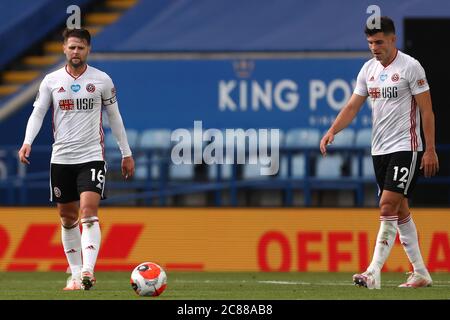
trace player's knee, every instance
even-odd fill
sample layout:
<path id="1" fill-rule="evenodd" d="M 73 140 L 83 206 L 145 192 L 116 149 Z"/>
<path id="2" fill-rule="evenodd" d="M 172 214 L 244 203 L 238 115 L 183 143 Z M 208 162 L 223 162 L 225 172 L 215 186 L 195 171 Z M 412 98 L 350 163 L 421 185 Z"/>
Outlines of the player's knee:
<path id="1" fill-rule="evenodd" d="M 83 205 L 80 209 L 81 217 L 84 218 L 90 217 L 97 216 L 97 210 L 98 210 L 97 206 L 85 205 Z"/>
<path id="2" fill-rule="evenodd" d="M 78 213 L 77 211 L 62 209 L 60 209 L 59 212 L 61 223 L 64 227 L 69 228 L 73 227 L 77 222 L 78 220 Z"/>
<path id="3" fill-rule="evenodd" d="M 61 223 L 64 228 L 69 229 L 76 227 L 78 223 L 78 218 L 71 215 L 67 215 L 69 216 L 60 216 Z"/>
<path id="4" fill-rule="evenodd" d="M 383 216 L 393 216 L 398 215 L 398 211 L 399 207 L 398 204 L 397 204 L 392 201 L 384 201 L 380 203 L 380 215 Z"/>

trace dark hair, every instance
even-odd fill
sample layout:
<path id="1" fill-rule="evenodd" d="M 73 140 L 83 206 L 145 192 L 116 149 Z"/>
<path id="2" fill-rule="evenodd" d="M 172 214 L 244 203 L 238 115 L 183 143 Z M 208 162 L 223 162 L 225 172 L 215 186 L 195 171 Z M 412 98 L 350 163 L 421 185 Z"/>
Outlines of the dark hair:
<path id="1" fill-rule="evenodd" d="M 391 33 L 395 34 L 395 28 L 394 23 L 392 19 L 386 16 L 384 16 L 380 18 L 380 28 L 369 28 L 368 24 L 366 23 L 365 31 L 366 36 L 371 36 L 377 33 L 382 32 L 385 34 L 389 34 Z"/>
<path id="2" fill-rule="evenodd" d="M 88 45 L 90 45 L 91 40 L 91 36 L 88 30 L 84 29 L 70 29 L 66 28 L 63 32 L 64 43 L 65 42 L 71 37 L 74 37 L 86 40 Z"/>

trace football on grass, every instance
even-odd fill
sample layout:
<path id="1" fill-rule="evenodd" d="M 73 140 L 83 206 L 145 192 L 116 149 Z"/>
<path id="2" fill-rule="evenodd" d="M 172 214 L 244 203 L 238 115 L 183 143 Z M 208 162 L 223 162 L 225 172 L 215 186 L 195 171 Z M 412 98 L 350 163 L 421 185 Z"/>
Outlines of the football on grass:
<path id="1" fill-rule="evenodd" d="M 135 292 L 140 296 L 158 296 L 163 293 L 166 288 L 167 284 L 167 276 L 163 268 L 156 264 L 151 262 L 144 262 L 135 267 L 131 274 L 131 285 Z"/>

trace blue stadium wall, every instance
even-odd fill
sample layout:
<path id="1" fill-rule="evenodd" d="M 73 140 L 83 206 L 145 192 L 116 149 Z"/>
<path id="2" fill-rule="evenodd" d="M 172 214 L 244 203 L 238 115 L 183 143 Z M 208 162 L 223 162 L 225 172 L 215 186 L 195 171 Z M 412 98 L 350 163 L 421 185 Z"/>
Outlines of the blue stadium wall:
<path id="1" fill-rule="evenodd" d="M 92 64 L 107 72 L 112 77 L 117 89 L 120 108 L 127 127 L 139 130 L 150 128 L 193 128 L 195 120 L 201 120 L 205 128 L 277 128 L 285 130 L 297 127 L 309 127 L 325 130 L 352 94 L 358 72 L 366 59 L 346 58 L 333 59 L 315 58 L 297 59 L 266 59 L 236 60 L 232 59 L 202 60 L 136 60 L 96 61 Z M 371 125 L 370 119 L 371 109 L 367 103 L 351 126 L 356 129 L 367 127 Z"/>
<path id="2" fill-rule="evenodd" d="M 255 59 L 237 60 L 231 59 L 203 60 L 92 60 L 92 65 L 108 73 L 114 81 L 118 94 L 119 105 L 126 127 L 140 131 L 150 128 L 166 128 L 173 129 L 194 127 L 194 121 L 202 121 L 205 128 L 276 128 L 286 130 L 297 127 L 317 128 L 321 130 L 327 129 L 334 118 L 352 94 L 358 72 L 366 60 L 362 58 L 300 58 L 296 59 Z M 32 101 L 2 124 L 0 131 L 0 144 L 14 145 L 22 142 L 27 119 L 32 110 Z M 350 127 L 356 129 L 370 127 L 371 108 L 367 102 Z M 43 128 L 35 143 L 51 144 L 50 120 L 47 114 Z"/>

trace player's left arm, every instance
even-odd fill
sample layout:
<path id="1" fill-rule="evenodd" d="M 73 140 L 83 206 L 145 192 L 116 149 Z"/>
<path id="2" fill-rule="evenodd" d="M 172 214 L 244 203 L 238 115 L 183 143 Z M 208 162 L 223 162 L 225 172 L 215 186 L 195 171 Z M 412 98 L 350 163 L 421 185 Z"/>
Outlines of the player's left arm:
<path id="1" fill-rule="evenodd" d="M 135 171 L 135 165 L 131 150 L 129 146 L 125 128 L 123 122 L 118 106 L 116 95 L 116 91 L 113 84 L 112 80 L 108 77 L 106 77 L 105 82 L 105 86 L 102 93 L 102 103 L 106 110 L 109 122 L 112 132 L 116 139 L 120 150 L 122 155 L 121 171 L 124 178 L 127 179 L 133 176 Z"/>
<path id="2" fill-rule="evenodd" d="M 122 164 L 121 162 L 122 175 L 127 179 L 134 175 L 135 167 L 134 161 L 131 150 L 129 146 L 123 121 L 118 108 L 117 103 L 111 104 L 113 105 L 106 106 L 106 110 L 108 117 L 109 122 L 112 132 L 116 139 L 122 154 Z"/>
<path id="3" fill-rule="evenodd" d="M 425 177 L 429 177 L 433 176 L 438 172 L 439 168 L 439 163 L 438 158 L 435 147 L 435 120 L 434 113 L 432 109 L 432 102 L 431 98 L 430 89 L 421 93 L 414 95 L 414 97 L 419 107 L 420 112 L 422 121 L 422 124 L 426 147 L 422 159 L 420 169 L 423 169 Z"/>

